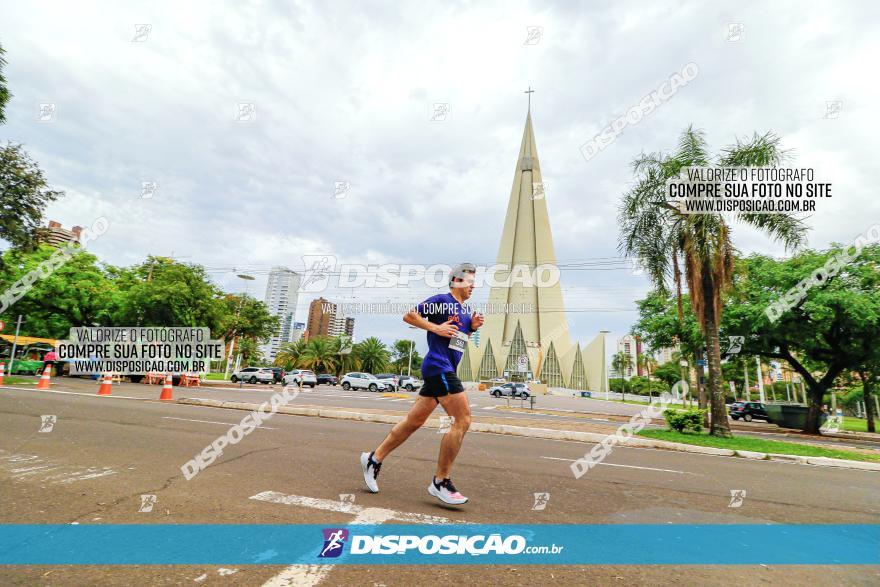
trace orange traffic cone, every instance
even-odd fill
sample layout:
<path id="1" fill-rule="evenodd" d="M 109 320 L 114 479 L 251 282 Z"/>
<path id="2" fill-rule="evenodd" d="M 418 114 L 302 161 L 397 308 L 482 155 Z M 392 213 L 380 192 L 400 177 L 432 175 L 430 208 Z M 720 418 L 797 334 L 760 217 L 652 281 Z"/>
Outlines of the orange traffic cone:
<path id="1" fill-rule="evenodd" d="M 173 386 L 172 385 L 172 374 L 167 374 L 161 393 L 159 399 L 162 400 L 173 400 L 172 393 Z"/>
<path id="2" fill-rule="evenodd" d="M 41 390 L 45 390 L 50 389 L 51 370 L 51 366 L 47 366 L 44 371 L 41 377 L 36 389 Z"/>
<path id="3" fill-rule="evenodd" d="M 5 363 L 0 363 L 0 385 L 4 385 L 4 377 Z"/>
<path id="4" fill-rule="evenodd" d="M 100 386 L 97 395 L 111 395 L 112 381 L 112 375 L 109 373 L 105 373 L 102 384 Z"/>

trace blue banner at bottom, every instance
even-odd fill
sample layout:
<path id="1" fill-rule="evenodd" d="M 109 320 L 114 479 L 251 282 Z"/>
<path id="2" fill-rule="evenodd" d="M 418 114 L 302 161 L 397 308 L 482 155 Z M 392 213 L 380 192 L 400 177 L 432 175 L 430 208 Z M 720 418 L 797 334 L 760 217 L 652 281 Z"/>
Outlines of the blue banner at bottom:
<path id="1" fill-rule="evenodd" d="M 0 564 L 9 565 L 277 564 L 432 564 L 519 564 L 597 565 L 601 564 L 738 565 L 753 564 L 880 565 L 880 525 L 429 525 L 384 524 L 337 526 L 309 525 L 0 525 Z"/>

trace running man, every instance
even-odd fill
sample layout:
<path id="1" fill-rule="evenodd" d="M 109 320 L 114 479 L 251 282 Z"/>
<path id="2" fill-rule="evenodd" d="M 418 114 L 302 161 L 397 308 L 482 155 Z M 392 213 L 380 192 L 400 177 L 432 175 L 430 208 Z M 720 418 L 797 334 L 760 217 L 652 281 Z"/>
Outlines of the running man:
<path id="1" fill-rule="evenodd" d="M 451 429 L 442 436 L 436 473 L 428 488 L 428 493 L 448 504 L 461 505 L 469 500 L 456 490 L 450 478 L 451 469 L 471 420 L 470 406 L 462 384 L 455 372 L 471 334 L 483 325 L 484 319 L 480 313 L 469 314 L 464 304 L 471 296 L 474 286 L 475 266 L 466 262 L 453 268 L 449 276 L 450 292 L 430 297 L 408 313 L 402 318 L 406 323 L 427 331 L 428 352 L 423 361 L 421 370 L 424 384 L 416 401 L 404 420 L 395 425 L 388 435 L 375 451 L 361 454 L 361 464 L 366 485 L 371 492 L 378 493 L 377 479 L 383 460 L 421 427 L 437 406 L 441 404 L 447 414 L 454 419 Z"/>

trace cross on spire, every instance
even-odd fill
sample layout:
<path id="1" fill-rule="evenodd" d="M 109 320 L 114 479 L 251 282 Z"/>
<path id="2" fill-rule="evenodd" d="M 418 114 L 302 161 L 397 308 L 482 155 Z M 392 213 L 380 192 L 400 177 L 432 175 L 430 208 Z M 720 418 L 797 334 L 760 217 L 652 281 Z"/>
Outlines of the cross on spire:
<path id="1" fill-rule="evenodd" d="M 523 92 L 528 95 L 528 109 L 530 113 L 530 98 L 531 98 L 530 94 L 535 92 L 532 90 L 530 86 L 529 86 L 528 90 Z"/>

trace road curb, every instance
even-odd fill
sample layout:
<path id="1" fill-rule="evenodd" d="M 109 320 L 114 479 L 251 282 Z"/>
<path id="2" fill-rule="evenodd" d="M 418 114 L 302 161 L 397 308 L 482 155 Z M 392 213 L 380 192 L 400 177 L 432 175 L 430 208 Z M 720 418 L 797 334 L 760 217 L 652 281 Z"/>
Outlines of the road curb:
<path id="1" fill-rule="evenodd" d="M 756 460 L 768 460 L 769 458 L 767 453 L 755 452 L 754 451 L 736 450 L 736 456 L 749 459 Z"/>
<path id="2" fill-rule="evenodd" d="M 763 460 L 780 461 L 831 467 L 876 471 L 880 471 L 880 463 L 781 454 L 725 449 L 640 438 L 619 438 L 618 445 L 633 448 L 650 448 L 680 452 L 744 458 L 752 460 Z M 493 423 L 471 422 L 470 431 L 532 438 L 597 443 L 601 442 L 612 435 L 599 433 L 527 427 Z M 283 414 L 378 423 L 395 424 L 405 417 L 400 416 L 329 409 L 288 406 L 280 406 L 277 411 Z M 182 398 L 176 401 L 180 404 L 254 411 L 262 404 L 195 398 Z M 425 421 L 424 428 L 440 428 L 440 419 L 432 418 Z"/>

